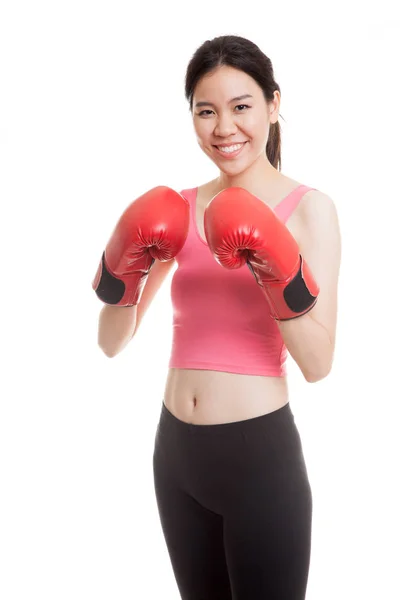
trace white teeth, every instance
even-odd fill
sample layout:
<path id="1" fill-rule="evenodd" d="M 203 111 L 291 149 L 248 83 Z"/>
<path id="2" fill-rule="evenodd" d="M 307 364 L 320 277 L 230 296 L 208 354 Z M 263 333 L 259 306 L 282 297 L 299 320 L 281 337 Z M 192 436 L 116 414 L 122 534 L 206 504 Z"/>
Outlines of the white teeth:
<path id="1" fill-rule="evenodd" d="M 229 146 L 218 146 L 218 149 L 223 152 L 227 153 L 231 153 L 236 151 L 241 148 L 241 146 L 244 144 L 235 144 L 237 145 Z"/>

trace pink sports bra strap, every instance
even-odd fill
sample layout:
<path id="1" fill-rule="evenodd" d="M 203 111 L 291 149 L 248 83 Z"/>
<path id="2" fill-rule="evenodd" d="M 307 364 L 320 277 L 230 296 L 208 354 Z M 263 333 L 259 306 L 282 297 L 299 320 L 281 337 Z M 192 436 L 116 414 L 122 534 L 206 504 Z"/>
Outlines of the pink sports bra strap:
<path id="1" fill-rule="evenodd" d="M 317 189 L 305 185 L 301 185 L 296 188 L 287 196 L 275 207 L 275 211 L 278 217 L 285 223 L 294 211 L 302 198 L 308 191 Z"/>

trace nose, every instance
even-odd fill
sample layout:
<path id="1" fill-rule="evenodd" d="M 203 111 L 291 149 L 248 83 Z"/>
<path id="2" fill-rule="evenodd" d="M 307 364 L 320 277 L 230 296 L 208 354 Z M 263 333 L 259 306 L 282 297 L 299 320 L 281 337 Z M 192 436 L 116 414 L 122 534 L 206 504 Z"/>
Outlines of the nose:
<path id="1" fill-rule="evenodd" d="M 236 133 L 237 127 L 233 117 L 227 114 L 222 114 L 218 119 L 214 132 L 216 136 L 221 137 L 228 137 Z"/>

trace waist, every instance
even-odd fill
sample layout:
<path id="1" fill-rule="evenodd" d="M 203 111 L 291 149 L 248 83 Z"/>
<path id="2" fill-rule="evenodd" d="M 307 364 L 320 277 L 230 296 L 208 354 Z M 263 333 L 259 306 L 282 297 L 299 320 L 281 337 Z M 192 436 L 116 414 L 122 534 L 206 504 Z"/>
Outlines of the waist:
<path id="1" fill-rule="evenodd" d="M 288 401 L 288 389 L 286 377 L 273 377 L 241 374 L 218 371 L 195 369 L 181 369 L 171 368 L 168 374 L 164 396 L 164 403 L 173 415 L 183 421 L 195 424 L 213 424 L 244 420 L 272 412 L 284 406 Z"/>

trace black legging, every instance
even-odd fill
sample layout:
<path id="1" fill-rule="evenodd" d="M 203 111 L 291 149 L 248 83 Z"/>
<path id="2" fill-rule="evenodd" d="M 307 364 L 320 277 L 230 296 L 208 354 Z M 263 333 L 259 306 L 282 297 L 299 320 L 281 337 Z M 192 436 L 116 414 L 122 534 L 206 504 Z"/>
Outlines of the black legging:
<path id="1" fill-rule="evenodd" d="M 153 460 L 155 492 L 162 527 L 176 581 L 183 600 L 305 600 L 311 550 L 312 496 L 300 438 L 289 403 L 280 409 L 263 416 L 237 422 L 209 425 L 192 425 L 178 419 L 162 404 L 161 415 L 156 434 Z"/>

